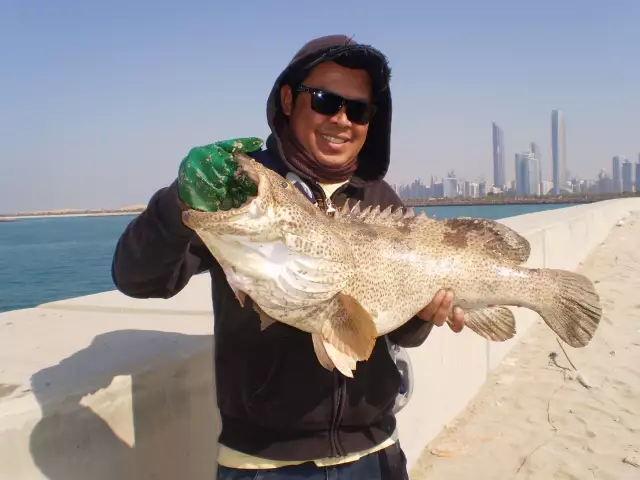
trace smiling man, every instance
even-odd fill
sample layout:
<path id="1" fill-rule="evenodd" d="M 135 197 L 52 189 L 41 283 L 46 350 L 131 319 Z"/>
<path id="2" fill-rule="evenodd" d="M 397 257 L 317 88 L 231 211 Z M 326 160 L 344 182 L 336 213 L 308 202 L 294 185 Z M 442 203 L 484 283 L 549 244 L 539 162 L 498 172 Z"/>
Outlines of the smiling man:
<path id="1" fill-rule="evenodd" d="M 242 308 L 216 261 L 194 234 L 181 222 L 181 201 L 194 208 L 205 208 L 213 195 L 215 173 L 205 155 L 200 163 L 190 158 L 192 170 L 183 170 L 183 180 L 157 192 L 144 212 L 130 223 L 120 239 L 113 260 L 113 279 L 119 291 L 136 298 L 171 297 L 180 291 L 194 274 L 209 270 L 212 280 L 217 395 L 222 421 L 218 459 L 218 479 L 332 479 L 407 479 L 406 460 L 394 435 L 396 423 L 393 408 L 403 380 L 388 349 L 387 338 L 379 337 L 369 360 L 359 364 L 352 380 L 323 368 L 317 360 L 310 335 L 278 322 L 263 330 L 249 300 Z M 390 161 L 391 114 L 390 71 L 386 58 L 377 50 L 338 35 L 319 38 L 304 45 L 275 82 L 267 103 L 267 117 L 271 132 L 264 150 L 250 138 L 219 142 L 204 147 L 213 157 L 228 158 L 231 145 L 242 144 L 252 157 L 291 180 L 319 208 L 329 214 L 348 200 L 359 200 L 365 205 L 402 206 L 401 200 L 384 180 Z M 387 336 L 389 341 L 407 348 L 422 345 L 434 325 L 441 326 L 450 315 L 454 332 L 462 330 L 464 323 L 462 311 L 451 312 L 451 297 L 442 291 L 413 319 Z"/>

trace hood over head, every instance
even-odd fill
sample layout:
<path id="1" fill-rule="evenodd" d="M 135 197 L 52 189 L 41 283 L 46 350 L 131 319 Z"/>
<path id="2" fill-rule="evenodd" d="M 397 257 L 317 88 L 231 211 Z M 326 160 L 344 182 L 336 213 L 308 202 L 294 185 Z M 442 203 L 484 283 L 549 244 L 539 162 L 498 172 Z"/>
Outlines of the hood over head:
<path id="1" fill-rule="evenodd" d="M 312 40 L 304 45 L 294 56 L 290 62 L 277 78 L 270 93 L 267 103 L 267 120 L 272 133 L 267 140 L 267 146 L 279 153 L 288 168 L 303 178 L 308 178 L 288 161 L 283 152 L 278 126 L 285 117 L 281 110 L 280 89 L 284 84 L 296 85 L 304 80 L 312 69 L 321 62 L 332 61 L 344 67 L 364 69 L 370 74 L 373 90 L 373 100 L 377 107 L 377 111 L 369 125 L 367 138 L 358 156 L 358 166 L 351 180 L 352 185 L 360 186 L 380 180 L 387 174 L 390 162 L 390 146 L 392 111 L 392 104 L 389 84 L 391 71 L 387 58 L 378 50 L 368 45 L 359 44 L 344 35 L 329 35 Z"/>

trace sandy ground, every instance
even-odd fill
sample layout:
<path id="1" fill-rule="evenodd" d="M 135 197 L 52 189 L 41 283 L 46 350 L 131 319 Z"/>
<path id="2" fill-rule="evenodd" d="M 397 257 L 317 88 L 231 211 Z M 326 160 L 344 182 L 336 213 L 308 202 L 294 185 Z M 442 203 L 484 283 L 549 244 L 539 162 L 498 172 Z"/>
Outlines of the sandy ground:
<path id="1" fill-rule="evenodd" d="M 411 480 L 466 479 L 545 479 L 640 479 L 640 325 L 640 215 L 628 217 L 624 225 L 614 228 L 608 240 L 596 249 L 579 270 L 597 282 L 604 309 L 604 317 L 592 342 L 584 350 L 564 346 L 570 359 L 591 388 L 582 385 L 561 349 L 552 331 L 542 323 L 534 325 L 524 339 L 492 374 L 483 388 L 464 412 L 427 447 L 411 472 Z"/>

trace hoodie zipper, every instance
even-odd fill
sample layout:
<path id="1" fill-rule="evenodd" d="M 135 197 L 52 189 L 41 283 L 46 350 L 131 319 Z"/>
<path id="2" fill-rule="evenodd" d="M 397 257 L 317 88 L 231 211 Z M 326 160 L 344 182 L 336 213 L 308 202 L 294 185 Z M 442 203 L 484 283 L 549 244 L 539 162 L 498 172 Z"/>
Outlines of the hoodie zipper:
<path id="1" fill-rule="evenodd" d="M 333 407 L 333 415 L 331 421 L 329 438 L 332 457 L 345 456 L 345 451 L 339 439 L 338 430 L 343 416 L 346 393 L 346 379 L 336 370 L 334 370 Z M 313 182 L 312 190 L 319 208 L 321 208 L 328 216 L 334 216 L 335 209 L 330 197 L 327 197 L 323 189 Z"/>
<path id="2" fill-rule="evenodd" d="M 326 195 L 322 188 L 314 182 L 312 188 L 313 193 L 315 197 L 318 207 L 328 215 L 333 216 L 334 209 L 330 198 L 326 196 Z"/>
<path id="3" fill-rule="evenodd" d="M 330 438 L 332 455 L 336 457 L 343 456 L 345 455 L 345 451 L 339 439 L 338 430 L 343 416 L 344 410 L 346 391 L 346 382 L 344 377 L 336 369 L 334 372 L 334 415 L 332 421 L 330 432 Z"/>

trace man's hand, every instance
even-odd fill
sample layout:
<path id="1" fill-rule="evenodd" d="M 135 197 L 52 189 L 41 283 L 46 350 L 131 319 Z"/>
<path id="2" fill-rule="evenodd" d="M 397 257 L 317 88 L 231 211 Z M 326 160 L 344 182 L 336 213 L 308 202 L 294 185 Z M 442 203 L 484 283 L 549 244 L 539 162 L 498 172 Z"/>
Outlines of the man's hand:
<path id="1" fill-rule="evenodd" d="M 418 317 L 425 321 L 430 321 L 439 327 L 443 325 L 452 311 L 452 307 L 453 293 L 445 290 L 439 290 L 430 303 L 422 310 L 418 313 Z M 461 332 L 465 325 L 464 314 L 463 310 L 457 307 L 453 310 L 452 321 L 448 324 L 452 330 L 457 333 Z"/>
<path id="2" fill-rule="evenodd" d="M 247 183 L 246 179 L 236 178 L 234 174 L 237 166 L 232 154 L 238 152 L 249 153 L 260 149 L 264 143 L 261 139 L 253 137 L 226 140 L 213 143 L 205 146 L 193 148 L 181 162 L 178 175 L 178 189 L 180 200 L 189 207 L 200 210 L 207 211 L 226 210 L 239 207 L 247 198 L 247 193 L 256 194 L 251 190 L 257 188 Z"/>

